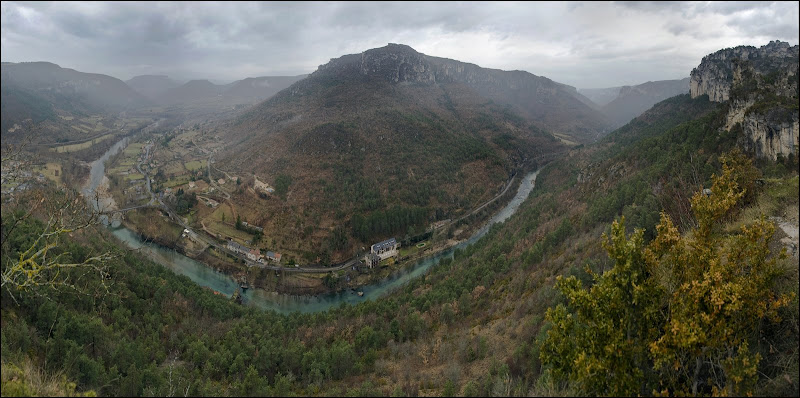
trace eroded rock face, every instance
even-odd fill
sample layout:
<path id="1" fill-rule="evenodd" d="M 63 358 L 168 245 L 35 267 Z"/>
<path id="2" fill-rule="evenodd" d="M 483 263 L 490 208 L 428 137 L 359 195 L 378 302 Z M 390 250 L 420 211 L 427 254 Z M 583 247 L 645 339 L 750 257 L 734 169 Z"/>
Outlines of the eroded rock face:
<path id="1" fill-rule="evenodd" d="M 774 109 L 764 114 L 754 114 L 746 115 L 742 123 L 742 128 L 744 132 L 744 138 L 742 145 L 745 149 L 752 152 L 758 157 L 767 158 L 775 160 L 780 156 L 786 157 L 790 154 L 797 155 L 799 125 L 798 127 L 798 114 L 796 110 L 789 121 L 784 115 L 775 115 L 780 109 Z"/>
<path id="2" fill-rule="evenodd" d="M 790 46 L 788 42 L 773 41 L 768 44 L 759 48 L 751 46 L 740 46 L 721 50 L 704 57 L 700 65 L 691 72 L 690 91 L 692 98 L 707 94 L 710 100 L 716 102 L 723 102 L 729 100 L 732 86 L 741 79 L 741 73 L 742 61 L 746 61 L 758 75 L 765 75 L 777 70 L 793 68 L 796 75 L 798 54 L 798 46 Z"/>
<path id="3" fill-rule="evenodd" d="M 702 95 L 708 95 L 711 101 L 720 102 L 729 101 L 725 129 L 729 130 L 738 125 L 742 130 L 739 144 L 756 156 L 773 160 L 793 154 L 797 157 L 798 145 L 798 55 L 800 47 L 792 46 L 785 42 L 774 41 L 762 47 L 742 46 L 722 50 L 704 57 L 700 65 L 692 71 L 690 83 L 690 93 L 693 98 Z"/>

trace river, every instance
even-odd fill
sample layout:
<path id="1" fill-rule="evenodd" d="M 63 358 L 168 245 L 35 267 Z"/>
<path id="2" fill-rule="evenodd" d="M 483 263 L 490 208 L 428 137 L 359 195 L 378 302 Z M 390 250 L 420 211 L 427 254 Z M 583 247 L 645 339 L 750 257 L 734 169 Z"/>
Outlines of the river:
<path id="1" fill-rule="evenodd" d="M 511 201 L 468 239 L 449 249 L 420 260 L 412 266 L 400 271 L 377 283 L 361 287 L 364 296 L 359 296 L 348 290 L 336 293 L 312 296 L 300 296 L 280 294 L 259 289 L 248 289 L 243 294 L 244 304 L 282 313 L 323 311 L 344 303 L 356 304 L 365 300 L 376 299 L 403 285 L 407 282 L 422 275 L 444 258 L 452 258 L 454 251 L 474 243 L 484 236 L 493 224 L 504 221 L 516 212 L 519 207 L 533 189 L 538 170 L 525 176 Z M 172 270 L 177 274 L 184 275 L 199 285 L 208 287 L 228 296 L 232 296 L 239 286 L 232 277 L 217 271 L 206 265 L 170 249 L 141 240 L 137 234 L 125 227 L 111 228 L 113 234 L 131 248 L 140 251 L 152 260 Z M 83 191 L 88 199 L 105 177 L 104 162 L 127 145 L 127 138 L 117 143 L 99 159 L 91 164 L 90 179 Z"/>

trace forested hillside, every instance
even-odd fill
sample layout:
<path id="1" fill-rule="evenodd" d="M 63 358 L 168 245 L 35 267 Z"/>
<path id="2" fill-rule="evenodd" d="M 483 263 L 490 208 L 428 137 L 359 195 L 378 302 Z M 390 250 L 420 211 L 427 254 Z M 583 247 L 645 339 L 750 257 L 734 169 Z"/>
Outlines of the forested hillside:
<path id="1" fill-rule="evenodd" d="M 49 254 L 64 253 L 63 262 L 80 262 L 93 253 L 110 252 L 117 256 L 106 264 L 107 279 L 76 270 L 63 270 L 72 287 L 55 290 L 42 285 L 18 289 L 4 282 L 2 294 L 3 361 L 13 367 L 28 363 L 56 380 L 62 374 L 76 383 L 78 391 L 90 390 L 102 395 L 168 395 L 174 393 L 229 395 L 343 394 L 354 395 L 448 395 L 607 394 L 615 392 L 713 393 L 721 387 L 730 392 L 787 395 L 797 394 L 797 275 L 796 260 L 777 259 L 760 288 L 778 303 L 763 313 L 749 301 L 725 310 L 745 324 L 764 326 L 737 332 L 740 356 L 710 357 L 722 364 L 698 368 L 684 356 L 680 366 L 702 376 L 685 378 L 678 371 L 668 384 L 651 384 L 664 363 L 641 350 L 638 369 L 619 385 L 612 379 L 595 380 L 582 375 L 613 362 L 586 362 L 585 368 L 551 360 L 555 352 L 581 356 L 582 346 L 554 340 L 562 318 L 545 312 L 560 303 L 574 309 L 576 286 L 560 295 L 554 285 L 558 275 L 574 276 L 586 286 L 604 287 L 610 273 L 593 282 L 592 274 L 617 269 L 624 230 L 614 228 L 610 259 L 601 247 L 601 236 L 615 219 L 624 215 L 626 229 L 645 228 L 632 239 L 636 248 L 661 244 L 666 235 L 656 228 L 662 209 L 674 221 L 671 236 L 705 224 L 688 209 L 689 198 L 710 184 L 712 174 L 727 175 L 719 156 L 735 148 L 736 133 L 719 133 L 725 109 L 703 97 L 692 100 L 686 94 L 663 102 L 596 145 L 576 151 L 542 171 L 533 194 L 515 217 L 492 229 L 488 236 L 388 297 L 323 313 L 285 316 L 233 304 L 160 266 L 109 245 L 102 231 L 81 233 L 79 239 L 61 240 Z M 751 225 L 761 214 L 783 216 L 786 208 L 797 210 L 797 164 L 764 162 L 757 180 L 752 172 L 737 175 L 738 187 L 747 190 L 730 198 L 720 226 L 711 227 L 715 236 L 734 238 L 739 225 Z M 32 245 L 44 225 L 30 217 L 18 223 L 25 201 L 3 208 L 3 261 L 4 273 Z M 770 246 L 753 246 L 762 260 L 774 259 L 779 250 L 762 220 L 756 237 Z M 719 334 L 709 335 L 673 355 L 693 355 L 717 344 Z M 7 380 L 4 375 L 3 388 L 38 388 L 34 378 Z M 705 382 L 711 372 L 729 369 L 735 362 L 743 375 L 725 373 Z M 652 316 L 669 316 L 657 305 Z M 749 257 L 728 256 L 737 263 Z"/>
<path id="2" fill-rule="evenodd" d="M 496 196 L 515 173 L 534 169 L 543 157 L 565 151 L 566 147 L 552 135 L 528 122 L 511 107 L 494 103 L 462 82 L 449 80 L 431 83 L 427 74 L 416 75 L 410 68 L 416 61 L 425 68 L 432 68 L 425 56 L 403 45 L 367 51 L 375 64 L 365 71 L 352 54 L 331 61 L 316 72 L 249 110 L 234 120 L 219 127 L 219 134 L 230 143 L 218 156 L 219 167 L 246 178 L 245 183 L 233 196 L 236 203 L 243 203 L 242 217 L 257 225 L 263 225 L 274 237 L 277 246 L 301 254 L 306 260 L 326 264 L 350 258 L 358 249 L 387 238 L 419 235 L 433 222 L 460 217 Z M 256 179 L 285 187 L 274 196 L 260 196 L 248 188 Z"/>

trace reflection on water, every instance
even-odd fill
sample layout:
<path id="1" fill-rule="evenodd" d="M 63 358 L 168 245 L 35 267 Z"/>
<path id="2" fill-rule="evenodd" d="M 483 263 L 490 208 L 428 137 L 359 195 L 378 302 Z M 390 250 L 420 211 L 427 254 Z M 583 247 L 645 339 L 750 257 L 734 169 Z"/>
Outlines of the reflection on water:
<path id="1" fill-rule="evenodd" d="M 358 288 L 364 293 L 362 297 L 349 290 L 341 292 L 314 296 L 298 296 L 279 294 L 258 289 L 247 289 L 243 295 L 245 304 L 283 313 L 298 312 L 314 312 L 323 311 L 343 303 L 355 304 L 368 299 L 377 299 L 409 281 L 422 275 L 444 258 L 452 258 L 454 251 L 474 243 L 487 233 L 492 224 L 505 221 L 509 217 L 514 214 L 533 188 L 538 171 L 526 175 L 512 200 L 469 239 L 441 253 L 422 259 L 413 266 L 392 275 L 383 281 Z M 172 250 L 141 240 L 137 234 L 123 227 L 113 229 L 112 233 L 131 248 L 139 250 L 154 261 L 172 270 L 177 274 L 184 275 L 199 285 L 208 287 L 230 297 L 239 286 L 232 277 L 217 271 L 206 265 Z M 92 192 L 102 180 L 104 171 L 103 163 L 109 156 L 127 145 L 128 140 L 124 139 L 115 145 L 99 160 L 92 163 L 90 185 L 83 192 Z"/>

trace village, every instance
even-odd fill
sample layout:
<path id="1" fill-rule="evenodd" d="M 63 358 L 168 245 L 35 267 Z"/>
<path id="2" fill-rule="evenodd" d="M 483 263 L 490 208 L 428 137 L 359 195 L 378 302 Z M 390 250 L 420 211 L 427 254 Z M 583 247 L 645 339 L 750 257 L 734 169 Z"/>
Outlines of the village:
<path id="1" fill-rule="evenodd" d="M 147 136 L 129 144 L 121 153 L 111 159 L 107 166 L 107 175 L 111 182 L 111 192 L 120 211 L 162 207 L 180 225 L 179 234 L 175 239 L 152 239 L 160 244 L 174 247 L 190 255 L 243 264 L 246 269 L 274 270 L 279 277 L 283 270 L 293 274 L 316 275 L 318 280 L 327 274 L 348 271 L 358 271 L 354 276 L 336 275 L 350 285 L 359 276 L 378 267 L 384 268 L 397 263 L 401 259 L 431 247 L 425 242 L 412 245 L 401 254 L 401 243 L 394 237 L 375 243 L 350 259 L 336 264 L 324 265 L 307 257 L 302 265 L 297 254 L 287 257 L 262 225 L 241 219 L 245 210 L 231 202 L 231 195 L 236 189 L 250 191 L 263 200 L 277 194 L 275 187 L 254 175 L 245 178 L 216 169 L 212 170 L 214 153 L 221 145 L 215 136 L 204 137 L 194 128 L 184 128 L 160 137 Z M 136 216 L 132 213 L 123 217 L 130 228 L 139 229 L 142 222 L 164 224 L 151 230 L 169 234 L 175 227 L 164 217 Z M 447 223 L 440 221 L 430 226 L 429 230 L 440 228 Z"/>

